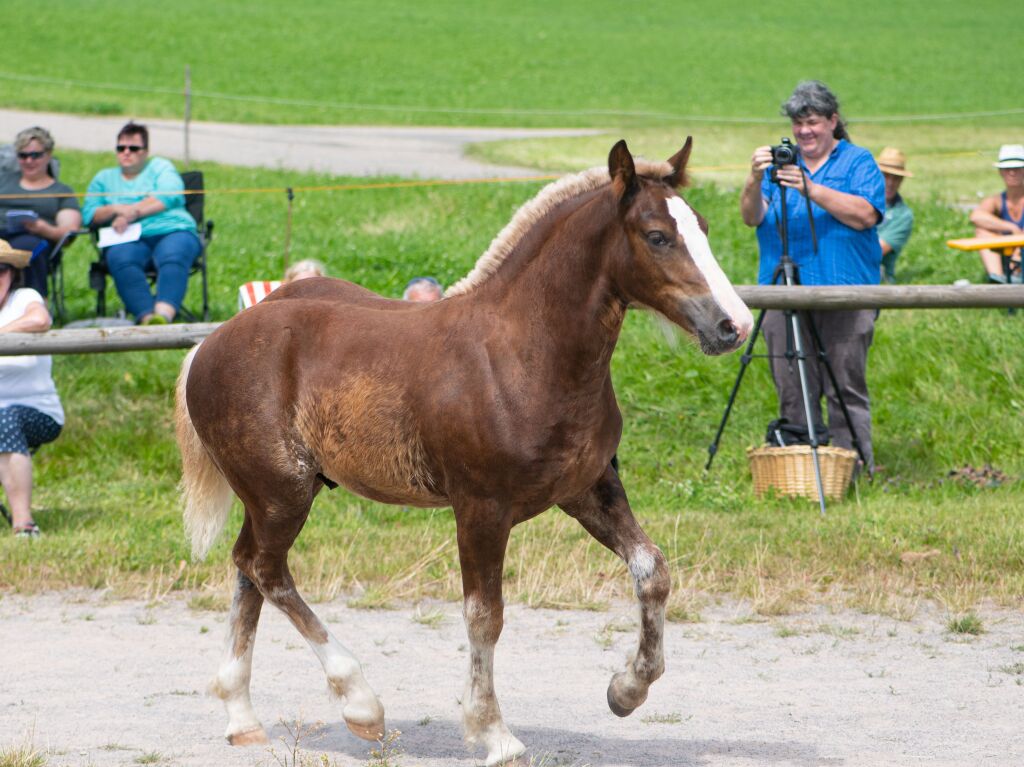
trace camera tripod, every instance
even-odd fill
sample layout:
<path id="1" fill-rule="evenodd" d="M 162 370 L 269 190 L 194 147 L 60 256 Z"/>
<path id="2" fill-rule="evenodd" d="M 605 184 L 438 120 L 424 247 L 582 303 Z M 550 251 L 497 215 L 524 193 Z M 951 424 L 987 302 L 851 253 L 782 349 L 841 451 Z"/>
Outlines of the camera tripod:
<path id="1" fill-rule="evenodd" d="M 784 356 L 788 361 L 796 360 L 812 457 L 821 515 L 826 513 L 825 498 L 818 451 L 817 419 L 813 418 L 806 366 L 808 357 L 803 347 L 802 318 L 797 310 L 788 309 L 784 311 L 786 319 L 786 348 Z M 709 457 L 704 470 L 709 471 L 747 368 L 754 357 L 752 353 L 763 325 L 766 309 L 761 309 L 746 349 L 741 358 L 741 366 L 715 437 L 708 449 Z M 861 461 L 867 466 L 867 461 L 854 427 L 825 348 L 812 317 L 808 314 L 806 318 L 808 328 L 817 350 L 817 357 L 826 371 L 851 434 L 851 441 Z M 780 197 L 780 224 L 781 253 L 780 262 L 773 275 L 772 284 L 779 284 L 780 278 L 785 286 L 799 285 L 798 267 L 789 255 L 788 243 L 786 194 L 784 190 Z M 773 182 L 778 183 L 775 166 L 771 177 Z M 809 216 L 812 222 L 809 199 L 807 199 Z M 819 407 L 815 401 L 815 411 Z M 763 355 L 769 358 L 774 355 Z"/>

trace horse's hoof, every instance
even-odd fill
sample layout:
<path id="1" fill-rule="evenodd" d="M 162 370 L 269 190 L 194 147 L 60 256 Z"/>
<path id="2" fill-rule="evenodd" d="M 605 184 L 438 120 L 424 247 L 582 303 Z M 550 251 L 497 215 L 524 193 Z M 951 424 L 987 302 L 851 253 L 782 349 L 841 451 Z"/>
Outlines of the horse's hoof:
<path id="1" fill-rule="evenodd" d="M 612 685 L 609 685 L 607 692 L 607 701 L 610 709 L 615 715 L 623 718 L 628 716 L 634 712 L 636 708 L 627 708 L 622 706 L 613 698 Z"/>
<path id="2" fill-rule="evenodd" d="M 607 690 L 607 699 L 610 710 L 619 717 L 625 717 L 629 715 L 638 707 L 644 703 L 647 697 L 647 686 L 640 687 L 635 681 L 631 684 L 631 679 L 636 680 L 633 676 L 626 672 L 620 672 L 613 675 Z"/>
<path id="3" fill-rule="evenodd" d="M 509 733 L 507 737 L 502 739 L 500 743 L 491 749 L 485 761 L 485 767 L 495 767 L 498 765 L 504 765 L 504 767 L 514 767 L 522 763 L 517 758 L 526 752 L 526 747 L 516 738 Z"/>
<path id="4" fill-rule="evenodd" d="M 343 718 L 350 731 L 358 737 L 370 741 L 377 741 L 383 739 L 385 735 L 385 711 L 378 699 L 371 694 L 368 698 L 356 699 L 350 699 L 342 711 Z"/>
<path id="5" fill-rule="evenodd" d="M 235 746 L 264 745 L 270 742 L 263 728 L 260 727 L 255 729 L 229 735 L 227 739 L 230 745 Z"/>
<path id="6" fill-rule="evenodd" d="M 385 732 L 385 728 L 383 719 L 378 722 L 367 724 L 346 720 L 346 724 L 352 733 L 362 739 L 375 742 L 383 739 Z"/>

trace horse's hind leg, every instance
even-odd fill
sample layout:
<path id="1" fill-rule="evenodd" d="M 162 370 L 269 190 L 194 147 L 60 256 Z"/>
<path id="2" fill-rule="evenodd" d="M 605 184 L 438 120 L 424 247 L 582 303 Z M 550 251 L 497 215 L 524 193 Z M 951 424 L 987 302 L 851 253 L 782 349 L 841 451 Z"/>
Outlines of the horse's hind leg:
<path id="1" fill-rule="evenodd" d="M 331 635 L 298 593 L 287 564 L 287 552 L 305 521 L 312 498 L 308 498 L 300 514 L 293 511 L 260 515 L 260 523 L 252 525 L 253 535 L 240 537 L 233 552 L 236 564 L 251 578 L 265 598 L 284 613 L 309 644 L 324 668 L 331 691 L 345 701 L 342 713 L 348 727 L 355 735 L 368 740 L 377 740 L 384 736 L 384 711 L 377 697 L 364 678 L 359 662 L 349 650 Z M 247 518 L 252 507 L 246 504 Z"/>
<path id="2" fill-rule="evenodd" d="M 638 650 L 624 671 L 613 675 L 607 694 L 609 707 L 617 716 L 627 716 L 646 700 L 649 687 L 664 672 L 663 637 L 665 607 L 670 587 L 670 577 L 664 555 L 642 530 L 633 515 L 624 491 L 615 471 L 609 466 L 600 481 L 578 500 L 561 505 L 564 511 L 575 518 L 601 543 L 625 561 L 634 579 L 635 589 L 641 608 L 641 622 Z"/>
<path id="3" fill-rule="evenodd" d="M 225 735 L 231 745 L 263 744 L 268 742 L 266 734 L 253 709 L 249 690 L 255 633 L 264 598 L 249 578 L 239 570 L 229 621 L 229 630 L 222 661 L 216 676 L 211 685 L 211 692 L 224 701 L 228 713 L 229 721 Z"/>
<path id="4" fill-rule="evenodd" d="M 525 751 L 525 746 L 513 736 L 503 721 L 494 689 L 493 676 L 494 649 L 503 627 L 502 573 L 509 530 L 501 527 L 479 507 L 467 508 L 461 504 L 456 508 L 458 541 L 464 596 L 464 615 L 470 646 L 470 671 L 462 701 L 465 734 L 468 742 L 482 744 L 487 750 L 486 765 L 490 767 L 513 759 Z"/>

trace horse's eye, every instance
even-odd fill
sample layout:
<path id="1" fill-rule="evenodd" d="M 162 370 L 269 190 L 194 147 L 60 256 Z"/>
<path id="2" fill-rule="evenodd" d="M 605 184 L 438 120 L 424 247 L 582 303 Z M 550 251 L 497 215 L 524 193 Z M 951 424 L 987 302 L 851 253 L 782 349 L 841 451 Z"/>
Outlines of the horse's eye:
<path id="1" fill-rule="evenodd" d="M 669 239 L 660 231 L 655 230 L 647 233 L 646 237 L 648 241 L 652 246 L 661 247 L 669 244 Z"/>

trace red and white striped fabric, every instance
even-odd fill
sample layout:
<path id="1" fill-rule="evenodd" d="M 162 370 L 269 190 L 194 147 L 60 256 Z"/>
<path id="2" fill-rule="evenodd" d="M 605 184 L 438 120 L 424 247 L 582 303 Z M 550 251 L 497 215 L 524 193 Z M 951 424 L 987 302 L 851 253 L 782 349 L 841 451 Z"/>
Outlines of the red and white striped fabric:
<path id="1" fill-rule="evenodd" d="M 248 308 L 262 300 L 271 292 L 281 285 L 281 281 L 251 281 L 240 286 L 238 301 L 240 310 Z"/>

